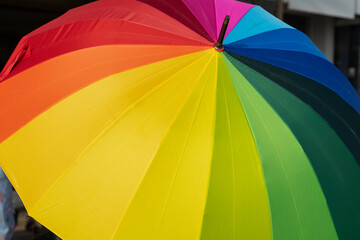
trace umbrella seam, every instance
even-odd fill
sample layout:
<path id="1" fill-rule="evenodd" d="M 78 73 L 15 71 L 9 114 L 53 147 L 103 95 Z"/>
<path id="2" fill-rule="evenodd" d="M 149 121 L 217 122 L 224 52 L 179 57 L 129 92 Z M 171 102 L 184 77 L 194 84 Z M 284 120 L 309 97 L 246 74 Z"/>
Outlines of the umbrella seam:
<path id="1" fill-rule="evenodd" d="M 333 82 L 338 84 L 330 88 L 323 83 L 325 82 L 320 82 L 319 77 L 313 78 L 309 75 L 317 74 L 317 75 L 323 73 L 323 72 L 313 68 L 305 67 L 311 70 L 310 74 L 309 73 L 303 74 L 298 70 L 294 69 L 293 70 L 288 67 L 284 67 L 279 65 L 275 65 L 271 63 L 267 60 L 266 61 L 257 59 L 258 58 L 251 57 L 241 54 L 233 52 L 231 49 L 227 48 L 227 51 L 231 54 L 237 55 L 258 61 L 283 69 L 310 79 L 320 84 L 334 92 L 351 106 L 358 112 L 360 112 L 360 99 L 348 80 L 347 82 L 345 77 L 333 79 Z M 316 58 L 325 63 L 330 65 L 331 63 L 324 59 L 318 56 L 314 55 L 310 53 L 296 51 L 282 50 L 278 50 L 266 49 L 266 50 L 283 52 L 294 53 L 299 53 L 311 56 Z M 335 90 L 340 88 L 344 91 L 341 95 L 337 92 Z M 300 66 L 293 62 L 287 61 L 285 63 L 294 63 L 294 66 Z M 352 99 L 353 103 L 349 102 Z M 339 69 L 337 73 L 340 73 Z M 245 50 L 247 49 L 242 49 Z"/>
<path id="2" fill-rule="evenodd" d="M 303 240 L 304 238 L 305 240 L 304 235 L 301 225 L 302 225 L 300 220 L 299 213 L 296 202 L 294 197 L 294 193 L 291 185 L 288 180 L 286 182 L 289 187 L 291 194 L 292 201 L 294 205 L 296 212 L 297 219 L 300 226 L 299 230 Z M 258 110 L 250 99 L 251 99 L 248 94 L 244 91 L 243 93 L 249 101 L 257 115 L 259 120 L 261 121 L 268 135 L 271 136 L 265 123 L 263 119 L 260 117 L 261 115 Z M 244 78 L 266 103 L 274 112 L 277 116 L 281 119 L 281 118 L 278 114 L 270 105 L 261 95 L 251 84 L 243 75 L 240 71 L 239 72 Z M 280 162 L 283 169 L 285 175 L 287 179 L 289 179 L 283 163 L 282 158 L 277 148 L 274 148 L 276 153 L 281 160 Z M 295 138 L 303 153 L 306 155 L 303 149 L 297 139 Z M 293 135 L 293 133 L 292 132 L 287 125 L 286 126 Z M 275 146 L 277 145 L 273 143 L 274 147 Z M 246 114 L 245 108 L 244 110 L 245 114 Z M 255 142 L 256 144 L 256 141 L 254 137 Z M 251 132 L 252 130 L 250 126 Z M 270 203 L 269 201 L 269 205 L 270 207 Z M 264 178 L 265 180 L 265 175 Z"/>
<path id="3" fill-rule="evenodd" d="M 169 199 L 172 191 L 173 186 L 177 177 L 179 168 L 181 164 L 181 159 L 184 153 L 184 151 L 185 149 L 192 131 L 194 124 L 201 102 L 203 98 L 206 87 L 206 84 L 204 84 L 201 94 L 201 96 L 198 101 L 196 108 L 196 110 L 193 116 L 191 123 L 190 130 L 187 135 L 184 146 L 181 153 L 179 157 L 179 160 L 176 168 L 175 175 L 171 183 L 170 188 L 165 205 L 164 211 L 163 211 L 159 227 L 160 228 L 163 222 L 166 210 L 167 210 L 168 202 Z M 199 74 L 199 78 L 200 80 L 200 76 L 204 73 L 210 62 L 212 60 L 211 57 L 210 57 L 208 62 L 204 68 L 204 69 L 200 75 Z M 159 238 L 160 230 L 160 229 L 158 231 L 157 238 Z"/>
<path id="4" fill-rule="evenodd" d="M 184 0 L 181 0 L 191 12 L 193 15 L 203 27 L 210 37 L 215 43 L 216 40 L 212 38 L 215 36 L 212 36 L 207 28 L 203 26 L 203 25 L 198 17 L 194 12 L 188 5 Z M 208 20 L 207 16 L 206 19 Z M 206 14 L 205 15 L 206 17 Z"/>
<path id="5" fill-rule="evenodd" d="M 170 124 L 169 128 L 167 130 L 164 134 L 159 144 L 157 149 L 152 158 L 153 160 L 155 156 L 156 156 L 161 145 L 166 138 L 169 132 L 171 127 L 172 127 L 183 108 L 188 101 L 193 91 L 198 84 L 200 79 L 199 77 L 192 88 L 192 91 L 190 91 L 182 105 L 179 109 L 175 116 Z M 112 235 L 111 239 L 115 239 L 114 238 L 125 216 L 130 205 L 136 194 L 137 188 L 138 190 L 141 185 L 143 180 L 147 172 L 146 170 L 142 178 L 139 183 L 135 190 L 133 195 L 129 201 L 123 215 L 120 220 L 116 227 L 114 232 Z M 199 61 L 203 58 L 207 56 L 209 54 L 206 54 L 197 60 L 191 63 L 191 65 Z M 150 161 L 150 163 L 148 167 L 151 165 L 152 161 Z M 188 68 L 190 65 L 186 67 Z"/>
<path id="6" fill-rule="evenodd" d="M 272 238 L 273 240 L 274 236 L 272 218 L 270 201 L 268 188 L 267 187 L 262 161 L 261 160 L 257 142 L 255 140 L 255 136 L 251 127 L 249 119 L 247 115 L 244 107 L 240 99 L 238 92 L 234 86 L 235 93 L 236 93 L 239 99 L 239 102 L 245 117 L 247 124 L 247 126 L 250 132 L 252 139 L 252 141 L 256 149 L 256 153 L 260 170 L 261 170 L 261 174 L 262 184 L 264 184 L 264 188 L 266 193 L 267 199 L 267 206 L 269 210 L 269 215 L 270 219 L 269 219 Z M 235 69 L 235 67 L 230 60 L 226 55 L 226 53 L 224 53 L 224 57 Z M 229 75 L 233 85 L 234 85 L 234 81 L 232 76 L 231 78 L 230 72 Z M 224 59 L 223 60 L 225 65 L 227 65 Z M 238 72 L 242 75 L 241 71 Z M 227 69 L 228 73 L 230 71 Z"/>
<path id="7" fill-rule="evenodd" d="M 208 200 L 209 194 L 209 190 L 211 175 L 213 158 L 214 158 L 215 134 L 216 121 L 217 103 L 217 97 L 218 81 L 219 65 L 218 67 L 219 61 L 219 57 L 217 57 L 216 60 L 216 83 L 214 91 L 215 96 L 214 100 L 214 104 L 215 108 L 213 117 L 214 117 L 213 121 L 212 134 L 212 145 L 210 151 L 210 160 L 207 184 L 206 185 L 206 193 L 204 206 L 202 222 L 201 223 L 199 235 L 199 236 L 196 238 L 200 240 L 202 237 L 204 222 L 204 218 L 206 207 Z"/>
<path id="8" fill-rule="evenodd" d="M 44 193 L 42 197 L 41 196 L 37 202 L 38 203 L 33 204 L 33 205 L 32 209 L 29 209 L 29 213 L 33 211 L 45 196 L 46 194 L 52 190 L 66 173 L 71 170 L 72 166 L 74 166 L 76 162 L 78 162 L 79 157 L 83 156 L 88 149 L 90 144 L 91 145 L 96 141 L 111 127 L 115 124 L 117 120 L 124 116 L 128 110 L 136 104 L 147 97 L 150 94 L 159 88 L 163 85 L 167 83 L 170 79 L 167 79 L 167 80 L 163 82 L 144 95 L 131 105 L 123 111 L 120 115 L 116 117 L 117 119 L 114 119 L 111 124 L 107 125 L 92 141 L 91 140 L 88 146 L 84 148 L 84 149 L 75 160 L 57 179 L 52 186 L 50 186 L 48 190 Z M 201 58 L 204 57 L 203 55 Z M 186 69 L 188 66 L 187 64 Z M 196 62 L 200 60 L 195 61 Z M 165 68 L 164 71 L 166 70 Z"/>

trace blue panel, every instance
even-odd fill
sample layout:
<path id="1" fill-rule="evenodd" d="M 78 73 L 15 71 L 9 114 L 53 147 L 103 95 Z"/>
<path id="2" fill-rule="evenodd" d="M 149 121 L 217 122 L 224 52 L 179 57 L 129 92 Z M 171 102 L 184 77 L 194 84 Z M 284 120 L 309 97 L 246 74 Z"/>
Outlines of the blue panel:
<path id="1" fill-rule="evenodd" d="M 317 56 L 302 52 L 287 51 L 281 50 L 257 49 L 239 48 L 227 47 L 226 50 L 233 53 L 251 58 L 289 70 L 314 80 L 327 87 L 332 90 L 340 96 L 356 110 L 360 115 L 360 99 L 355 90 L 343 74 L 330 62 Z"/>
<path id="2" fill-rule="evenodd" d="M 224 40 L 224 44 L 227 44 L 256 35 L 261 33 L 278 29 L 287 28 L 293 28 L 272 15 L 260 7 L 256 6 L 249 10 L 246 14 L 233 29 Z"/>
<path id="3" fill-rule="evenodd" d="M 322 58 L 327 59 L 323 54 L 313 43 L 305 34 L 295 29 L 283 28 L 259 34 L 255 36 L 240 40 L 236 41 L 225 46 L 225 47 L 238 48 L 264 49 L 284 50 L 304 52 L 312 54 Z"/>

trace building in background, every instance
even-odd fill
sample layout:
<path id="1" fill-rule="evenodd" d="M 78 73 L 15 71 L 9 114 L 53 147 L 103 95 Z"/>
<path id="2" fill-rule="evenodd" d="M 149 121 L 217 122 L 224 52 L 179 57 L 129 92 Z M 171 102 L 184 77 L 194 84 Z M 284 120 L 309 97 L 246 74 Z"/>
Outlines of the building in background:
<path id="1" fill-rule="evenodd" d="M 280 18 L 292 26 L 306 33 L 326 56 L 344 73 L 360 94 L 360 20 L 357 16 L 360 12 L 360 0 L 242 0 L 240 1 L 259 5 Z M 0 0 L 0 68 L 5 65 L 7 60 L 20 38 L 35 29 L 60 15 L 69 9 L 94 0 Z"/>

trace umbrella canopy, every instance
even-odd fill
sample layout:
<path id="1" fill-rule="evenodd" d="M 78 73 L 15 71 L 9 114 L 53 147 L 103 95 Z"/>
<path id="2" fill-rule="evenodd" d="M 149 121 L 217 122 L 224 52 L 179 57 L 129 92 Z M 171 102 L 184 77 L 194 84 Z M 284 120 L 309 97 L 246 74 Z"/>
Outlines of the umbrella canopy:
<path id="1" fill-rule="evenodd" d="M 260 7 L 231 0 L 102 0 L 72 10 L 24 37 L 7 63 L 0 76 L 0 163 L 24 202 L 29 214 L 64 239 L 162 239 L 166 240 L 217 239 L 284 239 L 360 239 L 360 99 L 348 81 L 326 58 L 304 34 L 275 18 Z"/>

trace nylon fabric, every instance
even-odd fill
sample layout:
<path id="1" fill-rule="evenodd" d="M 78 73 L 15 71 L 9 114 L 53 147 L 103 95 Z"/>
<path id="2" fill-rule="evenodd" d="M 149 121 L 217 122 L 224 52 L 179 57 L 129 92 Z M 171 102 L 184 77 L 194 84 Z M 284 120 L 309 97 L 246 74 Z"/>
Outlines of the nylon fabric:
<path id="1" fill-rule="evenodd" d="M 348 104 L 340 97 L 331 90 L 312 80 L 286 70 L 264 63 L 251 59 L 230 53 L 230 55 L 268 78 L 284 88 L 296 96 L 313 109 L 325 120 L 341 139 L 341 141 L 345 144 L 359 164 L 360 166 L 360 115 Z"/>
<path id="2" fill-rule="evenodd" d="M 227 51 L 263 62 L 288 70 L 314 80 L 330 89 L 336 93 L 341 97 L 349 104 L 360 114 L 360 99 L 357 93 L 351 84 L 341 72 L 333 64 L 328 61 L 311 54 L 306 54 L 308 53 L 281 50 L 257 49 L 234 48 L 228 47 Z"/>
<path id="3" fill-rule="evenodd" d="M 63 27 L 50 30 L 43 34 L 36 35 L 29 39 L 24 39 L 23 47 L 18 52 L 24 51 L 23 48 L 31 51 L 31 55 L 19 57 L 14 63 L 16 67 L 5 70 L 0 77 L 1 79 L 9 78 L 36 65 L 61 55 L 88 48 L 106 45 L 166 45 L 175 46 L 179 45 L 198 46 L 210 46 L 210 43 L 202 42 L 177 35 L 138 24 L 125 21 L 122 19 L 95 19 L 76 23 L 63 26 Z M 17 49 L 13 52 L 17 55 Z"/>
<path id="4" fill-rule="evenodd" d="M 233 59 L 230 60 L 226 59 L 226 63 L 233 81 L 234 85 L 242 104 L 254 137 L 262 164 L 268 193 L 271 212 L 273 237 L 274 240 L 285 239 L 338 239 L 326 202 L 325 198 L 315 173 L 310 163 L 308 158 L 297 139 L 287 125 L 266 101 L 251 85 L 247 79 L 251 79 L 251 81 L 264 81 L 263 77 L 250 69 L 245 68 L 246 73 L 252 73 L 243 75 L 244 65 Z"/>
<path id="5" fill-rule="evenodd" d="M 101 79 L 117 73 L 159 61 L 204 50 L 207 48 L 187 47 L 181 47 L 173 48 L 169 46 L 138 46 L 125 45 L 121 46 L 105 46 L 86 49 L 79 51 L 73 52 L 40 64 L 5 81 L 0 84 L 0 143 L 37 116 L 58 102 L 75 92 Z M 24 109 L 24 111 L 19 111 L 19 109 Z"/>
<path id="6" fill-rule="evenodd" d="M 152 28 L 175 34 L 180 34 L 180 36 L 206 40 L 197 33 L 172 17 L 147 4 L 145 4 L 141 1 L 135 0 L 103 0 L 99 1 L 96 1 L 71 10 L 60 17 L 50 22 L 30 33 L 28 36 L 31 37 L 35 35 L 41 34 L 52 29 L 61 27 L 61 26 L 91 19 L 122 19 Z"/>
<path id="7" fill-rule="evenodd" d="M 226 32 L 225 37 L 230 33 L 235 26 L 251 8 L 255 7 L 255 5 L 250 4 L 237 1 L 233 0 L 214 0 L 215 4 L 216 14 L 216 20 L 217 18 L 216 25 L 216 39 L 218 38 L 226 15 L 230 16 L 228 27 Z"/>
<path id="8" fill-rule="evenodd" d="M 148 168 L 172 125 L 191 94 L 199 78 L 206 80 L 209 75 L 202 75 L 210 57 L 214 54 L 214 49 L 156 63 L 114 75 L 91 85 L 65 99 L 35 119 L 0 145 L 0 154 L 1 164 L 11 179 L 17 179 L 13 183 L 23 200 L 30 214 L 64 239 L 110 239 L 120 218 L 126 211 L 126 207 L 131 201 Z M 195 154 L 191 149 L 199 147 L 195 132 L 193 142 L 187 152 L 187 162 L 192 159 L 189 154 Z M 203 117 L 196 120 L 199 131 L 205 128 L 202 119 L 208 115 L 199 114 Z M 207 101 L 203 100 L 204 111 L 210 111 L 212 108 Z M 203 138 L 211 143 L 210 136 L 204 134 Z M 206 163 L 205 153 L 199 152 Z M 174 132 L 184 133 L 183 129 L 178 129 Z M 23 168 L 14 168 L 14 166 L 26 166 Z M 195 167 L 192 173 L 198 173 Z M 211 87 L 206 88 L 211 92 Z"/>
<path id="9" fill-rule="evenodd" d="M 216 37 L 216 13 L 214 0 L 199 0 L 195 1 L 189 0 L 181 0 L 188 8 L 198 20 L 201 24 L 206 30 L 214 42 L 216 42 L 217 38 Z"/>
<path id="10" fill-rule="evenodd" d="M 202 36 L 207 40 L 212 43 L 213 41 L 210 36 L 198 20 L 193 14 L 187 7 L 182 0 L 175 0 L 171 1 L 165 0 L 138 0 L 145 3 L 165 13 L 178 21 L 194 31 L 195 32 Z"/>
<path id="11" fill-rule="evenodd" d="M 209 41 L 175 19 L 156 9 L 144 3 L 133 0 L 109 1 L 98 1 L 72 10 L 67 13 L 23 37 L 4 68 L 0 75 L 0 81 L 3 81 L 13 70 L 16 73 L 23 71 L 41 62 L 69 52 L 86 48 L 108 44 L 151 44 L 174 45 L 197 45 L 208 46 L 212 45 Z M 18 66 L 23 60 L 27 60 L 31 64 Z M 28 56 L 23 56 L 23 50 L 27 50 Z"/>
<path id="12" fill-rule="evenodd" d="M 244 39 L 266 32 L 271 31 L 278 29 L 288 28 L 292 29 L 292 27 L 283 22 L 272 15 L 259 6 L 255 6 L 248 11 L 245 15 L 237 24 L 227 36 L 224 40 L 224 44 L 225 46 L 231 43 Z"/>
<path id="13" fill-rule="evenodd" d="M 213 153 L 206 206 L 204 216 L 201 239 L 203 240 L 218 239 L 259 239 L 266 240 L 272 238 L 269 203 L 260 160 L 258 155 L 256 146 L 244 112 L 221 54 L 219 54 L 219 60 L 217 80 L 215 129 Z"/>
<path id="14" fill-rule="evenodd" d="M 297 138 L 306 153 L 319 181 L 328 204 L 338 235 L 340 239 L 356 239 L 360 237 L 360 231 L 358 227 L 360 224 L 360 206 L 356 203 L 360 202 L 360 190 L 357 183 L 360 182 L 360 167 L 349 150 L 335 132 L 311 107 L 306 105 L 293 95 L 280 87 L 270 80 L 250 69 L 243 64 L 237 63 L 238 68 L 268 102 L 286 123 Z M 316 208 L 317 215 L 312 214 L 312 220 L 321 215 Z M 324 226 L 315 229 L 329 229 L 329 227 Z M 318 236 L 318 239 L 331 239 Z M 308 196 L 312 198 L 315 195 L 309 194 Z"/>
<path id="15" fill-rule="evenodd" d="M 206 56 L 207 60 L 201 65 L 194 76 L 197 83 L 187 101 L 170 127 L 157 152 L 143 180 L 126 211 L 125 215 L 120 219 L 120 223 L 114 235 L 114 239 L 132 239 L 136 240 L 151 239 L 166 240 L 170 239 L 179 240 L 185 239 L 194 240 L 199 239 L 205 203 L 209 171 L 212 153 L 214 124 L 217 62 L 217 52 L 213 51 Z"/>
<path id="16" fill-rule="evenodd" d="M 76 240 L 122 239 L 129 240 L 238 240 L 242 239 L 271 240 L 349 240 L 360 239 L 360 142 L 360 98 L 347 79 L 316 47 L 307 36 L 281 21 L 260 7 L 232 0 L 99 0 L 72 10 L 23 37 L 0 74 L 0 164 L 21 197 L 29 214 L 63 239 Z M 217 52 L 213 48 L 226 15 L 231 15 L 224 41 L 225 51 Z"/>
<path id="17" fill-rule="evenodd" d="M 246 49 L 258 49 L 260 50 L 265 49 L 282 50 L 308 53 L 322 58 L 328 61 L 328 60 L 324 55 L 312 42 L 305 34 L 295 29 L 287 28 L 284 28 L 262 33 L 245 39 L 243 39 L 229 44 L 226 46 L 231 48 Z"/>

